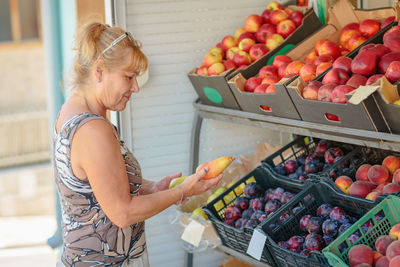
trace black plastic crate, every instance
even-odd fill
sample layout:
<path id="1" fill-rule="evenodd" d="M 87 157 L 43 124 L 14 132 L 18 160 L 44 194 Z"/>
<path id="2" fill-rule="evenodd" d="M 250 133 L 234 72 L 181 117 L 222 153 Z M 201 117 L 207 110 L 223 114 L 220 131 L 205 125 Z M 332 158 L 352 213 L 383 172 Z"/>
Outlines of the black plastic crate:
<path id="1" fill-rule="evenodd" d="M 335 191 L 329 184 L 322 181 L 318 183 L 309 183 L 308 187 L 297 195 L 281 209 L 276 212 L 259 226 L 267 236 L 266 246 L 268 249 L 263 251 L 269 251 L 272 256 L 279 267 L 321 267 L 330 266 L 322 251 L 311 251 L 308 257 L 299 254 L 282 248 L 276 244 L 280 241 L 287 241 L 291 236 L 304 234 L 300 228 L 299 222 L 302 216 L 309 214 L 315 216 L 318 207 L 322 204 L 329 203 L 333 206 L 339 206 L 349 215 L 359 219 L 367 212 L 374 207 L 374 203 Z M 279 217 L 289 212 L 289 215 L 285 221 L 281 221 Z"/>
<path id="2" fill-rule="evenodd" d="M 313 152 L 317 143 L 321 140 L 309 137 L 299 137 L 294 140 L 283 147 L 262 161 L 262 164 L 268 169 L 277 177 L 283 180 L 286 180 L 301 184 L 304 183 L 304 180 L 295 179 L 288 177 L 290 176 L 280 174 L 275 170 L 275 166 L 284 165 L 287 161 L 292 160 L 298 161 L 298 158 Z M 360 146 L 353 145 L 347 144 L 331 141 L 326 141 L 333 145 L 341 148 L 346 154 L 339 160 L 323 170 L 319 172 L 310 174 L 307 175 L 307 180 L 312 179 L 319 180 L 319 176 L 325 175 L 331 172 L 331 170 L 337 166 L 341 166 L 345 162 L 354 155 L 358 153 L 361 148 Z"/>
<path id="3" fill-rule="evenodd" d="M 259 166 L 238 181 L 215 199 L 202 208 L 206 213 L 213 224 L 224 245 L 233 249 L 241 253 L 246 254 L 249 243 L 253 233 L 253 229 L 246 227 L 243 231 L 224 223 L 223 221 L 225 217 L 225 211 L 228 206 L 234 205 L 236 197 L 243 196 L 243 189 L 245 185 L 251 182 L 255 182 L 261 185 L 265 189 L 281 187 L 287 191 L 296 194 L 308 186 L 306 183 L 302 184 L 294 183 L 291 181 L 282 180 L 276 177 L 263 166 Z M 276 266 L 276 265 L 268 251 L 264 251 L 260 260 L 272 266 Z M 284 208 L 286 204 L 280 207 L 280 210 Z"/>
<path id="4" fill-rule="evenodd" d="M 367 147 L 363 147 L 353 154 L 348 158 L 349 168 L 343 168 L 339 165 L 333 166 L 330 171 L 331 172 L 326 172 L 319 175 L 319 179 L 323 180 L 327 183 L 333 188 L 339 192 L 343 192 L 335 183 L 335 179 L 340 176 L 347 176 L 356 182 L 355 175 L 359 167 L 364 164 L 368 164 L 373 165 L 377 164 L 381 165 L 384 158 L 390 155 L 396 156 L 400 159 L 400 154 L 397 152 L 387 150 L 377 149 Z M 377 198 L 376 201 L 379 202 L 384 199 L 388 195 L 382 195 Z M 400 192 L 394 195 L 400 196 Z"/>

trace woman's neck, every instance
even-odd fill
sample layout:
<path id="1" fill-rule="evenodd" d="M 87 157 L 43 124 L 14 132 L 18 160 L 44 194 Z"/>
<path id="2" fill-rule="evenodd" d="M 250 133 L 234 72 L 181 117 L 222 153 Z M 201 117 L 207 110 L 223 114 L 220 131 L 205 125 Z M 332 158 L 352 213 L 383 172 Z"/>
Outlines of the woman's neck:
<path id="1" fill-rule="evenodd" d="M 94 94 L 92 93 L 89 94 L 87 90 L 81 90 L 75 94 L 78 99 L 79 97 L 79 100 L 86 108 L 90 113 L 93 113 L 101 116 L 105 118 L 106 118 L 106 114 L 107 110 L 100 102 L 98 102 Z"/>

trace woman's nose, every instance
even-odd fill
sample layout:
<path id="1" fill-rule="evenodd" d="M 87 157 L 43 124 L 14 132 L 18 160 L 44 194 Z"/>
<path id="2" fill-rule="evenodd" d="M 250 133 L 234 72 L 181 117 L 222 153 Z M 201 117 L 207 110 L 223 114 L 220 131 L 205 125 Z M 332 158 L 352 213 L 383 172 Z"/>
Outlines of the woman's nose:
<path id="1" fill-rule="evenodd" d="M 136 78 L 134 78 L 133 81 L 131 88 L 131 90 L 134 94 L 135 93 L 139 92 L 139 88 Z"/>

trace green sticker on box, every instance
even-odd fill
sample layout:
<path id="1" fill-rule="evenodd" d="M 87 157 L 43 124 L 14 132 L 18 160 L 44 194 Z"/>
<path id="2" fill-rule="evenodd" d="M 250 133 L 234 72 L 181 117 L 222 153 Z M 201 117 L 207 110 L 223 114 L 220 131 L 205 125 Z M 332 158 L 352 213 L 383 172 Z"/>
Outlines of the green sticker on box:
<path id="1" fill-rule="evenodd" d="M 221 95 L 216 89 L 208 87 L 204 87 L 203 90 L 207 98 L 211 101 L 218 104 L 222 103 L 223 98 L 222 97 Z"/>
<path id="2" fill-rule="evenodd" d="M 270 58 L 267 63 L 267 65 L 272 65 L 274 58 L 278 55 L 284 55 L 289 52 L 289 51 L 295 47 L 295 45 L 293 44 L 288 44 L 283 47 L 277 52 L 272 56 Z"/>

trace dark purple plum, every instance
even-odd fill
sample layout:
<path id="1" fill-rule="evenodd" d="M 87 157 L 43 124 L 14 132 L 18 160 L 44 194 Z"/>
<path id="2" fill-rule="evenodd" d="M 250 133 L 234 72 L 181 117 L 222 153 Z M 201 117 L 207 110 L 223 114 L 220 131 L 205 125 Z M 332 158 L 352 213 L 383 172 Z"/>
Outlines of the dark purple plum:
<path id="1" fill-rule="evenodd" d="M 336 237 L 338 232 L 339 225 L 338 221 L 332 219 L 328 219 L 324 221 L 322 225 L 322 231 L 324 235 L 327 235 L 332 237 Z"/>
<path id="2" fill-rule="evenodd" d="M 243 190 L 246 197 L 250 198 L 254 198 L 263 196 L 264 194 L 264 190 L 259 184 L 255 183 L 251 182 L 253 183 L 246 184 Z"/>
<path id="3" fill-rule="evenodd" d="M 265 204 L 264 198 L 255 198 L 250 200 L 249 207 L 255 210 L 264 210 Z"/>
<path id="4" fill-rule="evenodd" d="M 280 217 L 280 221 L 282 222 L 289 218 L 290 216 L 289 212 L 288 211 L 286 212 L 282 215 Z"/>
<path id="5" fill-rule="evenodd" d="M 224 223 L 228 225 L 233 226 L 235 225 L 235 220 L 231 219 L 226 219 L 225 218 Z"/>
<path id="6" fill-rule="evenodd" d="M 258 219 L 259 223 L 260 223 L 267 219 L 269 216 L 269 215 L 265 213 L 261 215 L 261 217 L 260 215 Z"/>
<path id="7" fill-rule="evenodd" d="M 296 252 L 300 252 L 303 248 L 304 240 L 304 238 L 300 236 L 292 236 L 287 242 L 288 246 L 289 244 L 289 249 Z"/>
<path id="8" fill-rule="evenodd" d="M 273 212 L 277 210 L 281 207 L 281 203 L 279 201 L 275 200 L 270 200 L 265 204 L 265 208 L 264 210 L 267 214 L 271 214 Z"/>
<path id="9" fill-rule="evenodd" d="M 306 174 L 313 173 L 317 173 L 321 171 L 322 171 L 323 167 L 323 163 L 318 160 L 314 160 L 307 163 L 306 164 L 304 168 L 304 170 Z"/>
<path id="10" fill-rule="evenodd" d="M 300 220 L 300 229 L 301 229 L 305 232 L 307 232 L 307 227 L 309 220 L 313 217 L 310 215 L 304 215 Z"/>
<path id="11" fill-rule="evenodd" d="M 297 162 L 294 160 L 289 160 L 285 162 L 285 169 L 288 174 L 294 173 L 296 171 L 297 167 Z"/>
<path id="12" fill-rule="evenodd" d="M 235 228 L 240 229 L 238 230 L 243 230 L 245 228 L 247 221 L 247 219 L 239 218 L 235 223 Z"/>
<path id="13" fill-rule="evenodd" d="M 302 174 L 298 176 L 298 180 L 299 180 L 303 181 L 307 179 L 307 175 L 306 174 Z"/>
<path id="14" fill-rule="evenodd" d="M 341 169 L 348 168 L 350 165 L 350 161 L 348 160 L 346 160 L 340 163 L 340 167 Z M 343 157 L 344 156 L 339 156 L 334 159 L 334 163 L 335 163 L 342 159 Z"/>
<path id="15" fill-rule="evenodd" d="M 343 151 L 339 148 L 337 147 L 334 147 L 330 148 L 325 152 L 324 157 L 325 163 L 332 164 L 335 162 L 335 158 L 344 155 Z"/>
<path id="16" fill-rule="evenodd" d="M 293 211 L 294 214 L 298 213 L 301 209 L 301 207 L 299 206 L 295 206 L 297 207 L 294 207 L 292 211 Z"/>
<path id="17" fill-rule="evenodd" d="M 351 244 L 355 243 L 360 237 L 360 235 L 356 232 L 352 234 L 351 234 L 348 239 L 350 243 Z"/>
<path id="18" fill-rule="evenodd" d="M 230 219 L 236 220 L 240 218 L 241 216 L 241 211 L 238 207 L 234 206 L 230 206 L 226 208 L 225 213 L 225 218 L 229 220 Z"/>
<path id="19" fill-rule="evenodd" d="M 303 249 L 300 253 L 300 255 L 308 257 L 309 255 L 309 250 L 307 249 Z"/>
<path id="20" fill-rule="evenodd" d="M 292 173 L 287 176 L 289 179 L 297 180 L 299 176 L 297 173 Z"/>
<path id="21" fill-rule="evenodd" d="M 306 157 L 305 161 L 305 165 L 306 164 L 314 160 L 319 160 L 317 155 L 315 153 L 311 153 Z"/>
<path id="22" fill-rule="evenodd" d="M 345 222 L 346 218 L 346 215 L 344 211 L 339 207 L 333 207 L 330 213 L 329 212 L 329 217 L 332 219 L 336 220 L 340 222 Z"/>
<path id="23" fill-rule="evenodd" d="M 270 199 L 271 200 L 276 200 L 280 201 L 280 200 L 282 196 L 285 191 L 283 188 L 279 187 L 278 187 L 274 189 L 273 189 Z"/>
<path id="24" fill-rule="evenodd" d="M 306 238 L 304 244 L 304 248 L 309 250 L 310 251 L 319 251 L 321 250 L 325 247 L 323 238 L 318 234 L 314 233 L 310 233 Z"/>
<path id="25" fill-rule="evenodd" d="M 274 165 L 274 169 L 278 174 L 283 175 L 287 175 L 287 173 L 285 167 L 286 166 L 280 165 L 276 165 L 275 167 Z"/>
<path id="26" fill-rule="evenodd" d="M 285 204 L 291 200 L 295 195 L 290 192 L 287 192 L 287 191 L 283 193 L 281 197 L 280 202 L 283 204 Z"/>
<path id="27" fill-rule="evenodd" d="M 260 222 L 256 219 L 251 219 L 247 221 L 246 226 L 247 227 L 254 229 L 259 223 Z"/>
<path id="28" fill-rule="evenodd" d="M 235 206 L 240 208 L 242 210 L 246 210 L 249 206 L 249 202 L 248 198 L 244 197 L 239 197 L 237 198 L 236 198 L 235 202 Z"/>
<path id="29" fill-rule="evenodd" d="M 319 157 L 323 157 L 325 153 L 329 148 L 330 145 L 329 144 L 326 140 L 322 140 L 316 144 L 314 153 Z"/>
<path id="30" fill-rule="evenodd" d="M 339 228 L 338 232 L 338 236 L 339 236 L 344 233 L 347 229 L 348 229 L 353 225 L 350 223 L 343 223 L 345 224 L 341 224 L 341 226 Z"/>
<path id="31" fill-rule="evenodd" d="M 297 158 L 297 165 L 300 166 L 305 164 L 305 161 L 307 157 L 305 154 L 302 155 Z"/>
<path id="32" fill-rule="evenodd" d="M 289 249 L 289 246 L 287 242 L 283 241 L 279 241 L 277 244 L 278 246 L 284 249 Z"/>
<path id="33" fill-rule="evenodd" d="M 261 217 L 267 216 L 267 215 L 264 211 L 260 210 L 255 210 L 251 217 L 249 218 L 252 219 L 260 220 Z"/>
<path id="34" fill-rule="evenodd" d="M 327 246 L 335 240 L 335 238 L 331 236 L 327 235 L 324 235 L 323 238 L 325 245 Z"/>
<path id="35" fill-rule="evenodd" d="M 295 173 L 298 175 L 300 175 L 304 173 L 304 165 L 302 165 L 297 168 Z"/>
<path id="36" fill-rule="evenodd" d="M 319 217 L 311 217 L 309 220 L 307 225 L 306 228 L 309 233 L 313 233 L 318 234 L 322 232 L 322 226 L 323 220 Z"/>
<path id="37" fill-rule="evenodd" d="M 330 204 L 326 203 L 325 203 L 321 205 L 317 208 L 317 216 L 322 217 L 324 219 L 328 218 L 330 213 L 332 209 L 332 206 Z"/>
<path id="38" fill-rule="evenodd" d="M 249 208 L 243 211 L 242 212 L 242 217 L 243 219 L 247 219 L 247 220 L 251 218 L 251 217 L 254 212 L 255 211 L 251 208 Z"/>
<path id="39" fill-rule="evenodd" d="M 264 200 L 267 201 L 271 199 L 274 192 L 274 189 L 270 188 L 266 190 L 264 196 Z"/>

